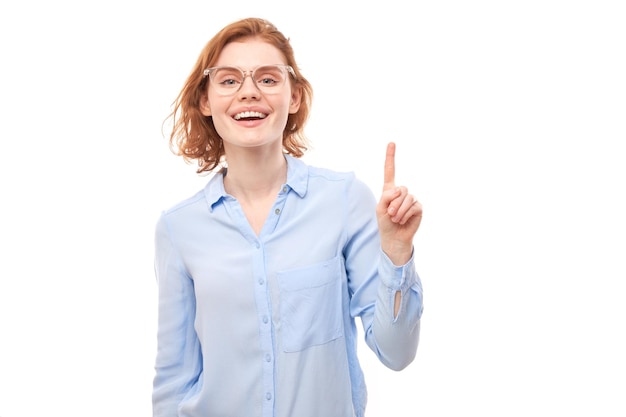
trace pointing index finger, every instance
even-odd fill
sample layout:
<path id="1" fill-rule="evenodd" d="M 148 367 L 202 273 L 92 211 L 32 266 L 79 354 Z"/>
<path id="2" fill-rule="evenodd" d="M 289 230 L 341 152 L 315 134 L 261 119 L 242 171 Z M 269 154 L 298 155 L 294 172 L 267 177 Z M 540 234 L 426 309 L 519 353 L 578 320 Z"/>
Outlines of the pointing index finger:
<path id="1" fill-rule="evenodd" d="M 385 162 L 384 169 L 384 175 L 383 190 L 387 190 L 395 187 L 395 154 L 396 146 L 394 142 L 391 142 L 387 145 Z"/>

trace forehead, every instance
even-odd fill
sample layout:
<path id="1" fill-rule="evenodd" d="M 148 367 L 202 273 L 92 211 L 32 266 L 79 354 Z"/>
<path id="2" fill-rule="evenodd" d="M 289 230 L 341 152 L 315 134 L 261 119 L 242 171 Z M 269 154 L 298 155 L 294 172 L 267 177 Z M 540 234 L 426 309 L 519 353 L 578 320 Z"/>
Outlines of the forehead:
<path id="1" fill-rule="evenodd" d="M 241 41 L 233 42 L 226 45 L 221 52 L 215 65 L 218 66 L 237 66 L 246 69 L 255 67 L 266 64 L 286 64 L 285 60 L 280 50 L 271 44 L 257 39 L 249 39 Z"/>

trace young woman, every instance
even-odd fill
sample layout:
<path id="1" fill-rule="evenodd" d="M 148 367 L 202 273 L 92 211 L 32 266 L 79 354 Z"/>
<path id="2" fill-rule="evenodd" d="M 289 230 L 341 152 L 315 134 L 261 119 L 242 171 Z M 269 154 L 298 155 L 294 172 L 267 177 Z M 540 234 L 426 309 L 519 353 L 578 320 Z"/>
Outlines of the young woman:
<path id="1" fill-rule="evenodd" d="M 414 360 L 418 343 L 423 290 L 414 266 L 412 241 L 422 218 L 422 207 L 407 190 L 394 184 L 395 144 L 388 144 L 384 168 L 384 188 L 378 204 L 371 190 L 353 175 L 310 166 L 299 159 L 307 148 L 303 131 L 310 109 L 313 88 L 299 71 L 288 39 L 269 22 L 253 17 L 229 24 L 206 44 L 173 107 L 171 145 L 185 160 L 198 162 L 198 172 L 214 173 L 203 190 L 162 213 L 156 228 L 155 268 L 159 290 L 158 347 L 156 358 L 153 398 L 154 417 L 363 417 L 367 398 L 364 376 L 357 357 L 356 318 L 361 320 L 367 344 L 387 367 L 400 371 Z"/>

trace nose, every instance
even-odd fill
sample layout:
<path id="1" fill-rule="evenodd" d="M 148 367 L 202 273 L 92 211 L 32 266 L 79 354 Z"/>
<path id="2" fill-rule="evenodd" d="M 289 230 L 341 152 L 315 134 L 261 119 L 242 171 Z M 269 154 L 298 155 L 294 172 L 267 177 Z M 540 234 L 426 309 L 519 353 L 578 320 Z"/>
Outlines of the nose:
<path id="1" fill-rule="evenodd" d="M 259 99 L 260 91 L 257 86 L 254 80 L 251 72 L 245 72 L 242 83 L 238 92 L 239 98 L 242 99 Z"/>

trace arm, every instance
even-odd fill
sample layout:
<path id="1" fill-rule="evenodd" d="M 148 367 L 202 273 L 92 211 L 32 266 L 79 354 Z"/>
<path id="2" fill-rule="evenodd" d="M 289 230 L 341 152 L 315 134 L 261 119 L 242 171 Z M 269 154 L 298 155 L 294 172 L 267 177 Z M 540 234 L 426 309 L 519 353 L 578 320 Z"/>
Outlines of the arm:
<path id="1" fill-rule="evenodd" d="M 395 143 L 389 143 L 387 147 L 384 171 L 383 193 L 377 207 L 377 216 L 381 238 L 381 246 L 383 251 L 395 265 L 405 265 L 412 256 L 414 236 L 420 225 L 422 217 L 422 206 L 412 195 L 408 194 L 406 187 L 395 187 Z M 394 303 L 396 316 L 399 310 L 402 296 L 401 292 L 396 292 Z"/>
<path id="2" fill-rule="evenodd" d="M 391 369 L 400 370 L 407 366 L 415 357 L 419 336 L 419 324 L 422 311 L 422 292 L 420 280 L 415 270 L 412 253 L 404 264 L 396 265 L 381 248 L 380 232 L 374 212 L 376 208 L 376 201 L 370 190 L 359 181 L 354 181 L 347 193 L 349 209 L 347 216 L 349 239 L 344 251 L 348 281 L 351 293 L 350 312 L 352 316 L 361 318 L 367 344 L 376 354 L 383 364 Z"/>
<path id="3" fill-rule="evenodd" d="M 173 245 L 165 219 L 162 216 L 157 225 L 155 241 L 155 272 L 158 285 L 158 318 L 157 351 L 153 389 L 153 417 L 178 417 L 178 405 L 196 381 L 202 369 L 200 346 L 193 326 L 195 317 L 195 300 L 193 282 L 185 271 L 176 249 Z"/>

